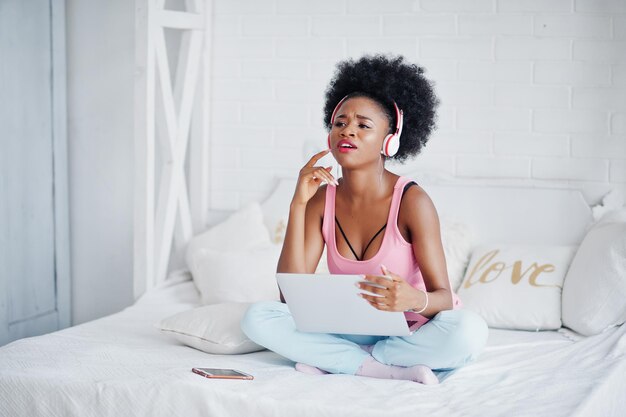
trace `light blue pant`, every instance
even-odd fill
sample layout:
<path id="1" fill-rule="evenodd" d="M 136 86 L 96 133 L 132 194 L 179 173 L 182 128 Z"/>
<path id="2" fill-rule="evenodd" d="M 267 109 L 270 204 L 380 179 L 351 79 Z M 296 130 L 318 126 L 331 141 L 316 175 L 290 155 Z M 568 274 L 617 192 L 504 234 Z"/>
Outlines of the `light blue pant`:
<path id="1" fill-rule="evenodd" d="M 314 366 L 331 373 L 355 374 L 363 362 L 370 355 L 358 345 L 375 345 L 371 355 L 381 363 L 406 367 L 421 364 L 435 370 L 448 370 L 460 367 L 474 360 L 484 348 L 488 334 L 488 328 L 484 320 L 477 314 L 468 310 L 451 310 L 441 311 L 412 335 L 399 337 L 347 335 L 299 332 L 296 328 L 294 321 L 286 304 L 271 301 L 253 304 L 248 310 L 241 323 L 242 330 L 251 340 L 295 362 L 299 362 Z"/>

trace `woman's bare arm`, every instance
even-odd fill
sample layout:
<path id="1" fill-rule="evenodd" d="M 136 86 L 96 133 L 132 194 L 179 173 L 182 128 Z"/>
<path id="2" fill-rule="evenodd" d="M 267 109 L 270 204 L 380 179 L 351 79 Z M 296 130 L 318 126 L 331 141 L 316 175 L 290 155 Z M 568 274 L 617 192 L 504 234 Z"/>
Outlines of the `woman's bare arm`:
<path id="1" fill-rule="evenodd" d="M 313 156 L 309 162 L 301 169 L 296 188 L 291 204 L 285 238 L 277 267 L 277 272 L 300 273 L 313 273 L 323 250 L 324 243 L 321 231 L 321 221 L 323 214 L 323 208 L 325 196 L 325 187 L 319 188 L 322 182 L 335 185 L 336 181 L 326 168 L 315 166 L 316 162 L 329 151 L 325 150 Z M 281 302 L 285 300 L 281 294 Z"/>
<path id="2" fill-rule="evenodd" d="M 324 242 L 321 231 L 325 187 L 321 187 L 314 197 L 304 206 L 299 205 L 292 203 L 290 209 L 289 218 L 280 258 L 278 263 L 277 272 L 302 273 L 313 273 L 318 263 L 324 248 Z"/>
<path id="3" fill-rule="evenodd" d="M 421 187 L 410 187 L 403 198 L 402 216 L 408 227 L 411 237 L 412 247 L 418 264 L 421 271 L 428 294 L 428 307 L 421 314 L 427 317 L 432 317 L 442 310 L 449 310 L 453 308 L 452 294 L 448 277 L 445 256 L 441 239 L 440 224 L 436 209 L 431 199 Z M 424 302 L 420 302 L 412 308 L 420 309 L 424 306 Z"/>

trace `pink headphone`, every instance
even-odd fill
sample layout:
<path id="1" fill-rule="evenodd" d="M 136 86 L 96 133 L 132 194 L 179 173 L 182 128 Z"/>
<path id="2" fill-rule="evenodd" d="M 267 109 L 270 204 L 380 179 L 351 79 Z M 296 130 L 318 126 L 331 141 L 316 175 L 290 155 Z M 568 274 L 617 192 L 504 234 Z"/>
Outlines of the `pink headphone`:
<path id="1" fill-rule="evenodd" d="M 383 155 L 390 157 L 394 156 L 398 151 L 400 144 L 400 140 L 403 124 L 403 112 L 393 101 L 396 112 L 396 119 L 397 123 L 394 133 L 388 134 L 384 139 L 381 151 Z M 337 104 L 331 116 L 331 129 L 334 124 L 336 113 L 341 105 L 348 97 L 347 95 Z M 328 135 L 328 148 L 331 148 L 330 139 L 330 132 Z"/>

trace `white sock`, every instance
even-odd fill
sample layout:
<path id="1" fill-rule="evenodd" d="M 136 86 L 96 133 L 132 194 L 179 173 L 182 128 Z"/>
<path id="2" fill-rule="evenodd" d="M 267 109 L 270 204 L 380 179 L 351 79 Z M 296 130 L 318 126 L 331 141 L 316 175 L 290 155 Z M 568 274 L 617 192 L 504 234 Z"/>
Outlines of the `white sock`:
<path id="1" fill-rule="evenodd" d="M 302 363 L 296 363 L 295 368 L 297 371 L 308 374 L 315 375 L 324 375 L 329 373 L 316 367 L 312 366 Z"/>
<path id="2" fill-rule="evenodd" d="M 382 364 L 371 357 L 366 358 L 361 367 L 357 370 L 356 375 L 385 379 L 409 380 L 427 385 L 436 384 L 440 383 L 438 379 L 431 369 L 423 365 L 417 365 L 410 367 L 402 367 Z"/>

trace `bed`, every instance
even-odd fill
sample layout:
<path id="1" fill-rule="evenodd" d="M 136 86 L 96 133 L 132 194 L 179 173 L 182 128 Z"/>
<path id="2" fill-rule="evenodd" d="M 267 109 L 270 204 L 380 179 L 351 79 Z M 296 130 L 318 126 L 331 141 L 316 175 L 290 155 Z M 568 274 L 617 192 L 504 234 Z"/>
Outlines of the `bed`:
<path id="1" fill-rule="evenodd" d="M 539 332 L 491 329 L 487 348 L 476 362 L 452 372 L 439 372 L 440 385 L 429 386 L 403 381 L 383 380 L 345 375 L 315 376 L 296 372 L 291 362 L 269 351 L 235 355 L 213 355 L 191 348 L 160 332 L 156 326 L 162 318 L 200 305 L 200 296 L 188 270 L 170 272 L 167 279 L 140 297 L 134 305 L 117 314 L 50 334 L 16 341 L 0 349 L 0 416 L 118 416 L 122 415 L 179 416 L 396 416 L 418 415 L 441 416 L 618 416 L 626 414 L 626 325 L 616 326 L 595 336 L 585 337 L 566 328 Z M 464 220 L 479 225 L 481 239 L 537 240 L 571 244 L 581 240 L 591 219 L 591 211 L 578 191 L 518 187 L 433 185 L 428 188 L 441 213 L 460 213 Z M 207 380 L 190 372 L 192 367 L 235 368 L 254 375 L 254 381 Z M 277 222 L 284 200 L 289 197 L 293 180 L 281 181 L 263 207 L 269 224 Z M 530 219 L 545 219 L 534 225 L 512 223 L 512 216 L 521 213 Z M 511 225 L 504 236 L 500 222 Z M 565 206 L 569 214 L 565 219 L 561 214 Z M 544 221 L 551 225 L 545 233 Z"/>
<path id="2" fill-rule="evenodd" d="M 195 306 L 199 298 L 192 282 L 184 275 L 143 297 L 133 306 L 118 314 L 48 335 L 14 342 L 0 351 L 0 414 L 4 416 L 119 416 L 124 415 L 167 416 L 401 416 L 423 414 L 434 416 L 623 416 L 626 337 L 624 325 L 605 334 L 578 341 L 567 331 L 534 333 L 491 329 L 488 347 L 479 361 L 457 371 L 437 386 L 423 386 L 409 382 L 380 380 L 342 375 L 313 376 L 295 372 L 292 363 L 268 351 L 235 356 L 215 356 L 184 346 L 161 334 L 152 326 L 160 317 Z M 255 381 L 210 381 L 192 374 L 189 369 L 195 366 L 239 368 L 255 374 Z"/>

